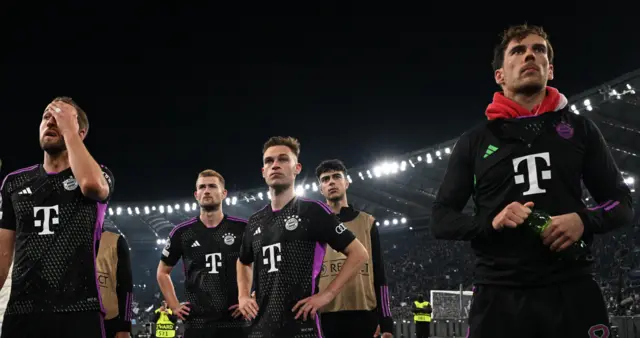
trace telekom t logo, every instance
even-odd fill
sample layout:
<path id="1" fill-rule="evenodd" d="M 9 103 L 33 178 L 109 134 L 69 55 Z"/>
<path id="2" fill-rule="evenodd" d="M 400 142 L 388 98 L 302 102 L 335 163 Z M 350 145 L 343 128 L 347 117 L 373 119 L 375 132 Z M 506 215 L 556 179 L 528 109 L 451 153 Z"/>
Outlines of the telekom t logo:
<path id="1" fill-rule="evenodd" d="M 549 152 L 544 153 L 541 153 L 529 155 L 513 159 L 513 165 L 515 174 L 519 172 L 518 168 L 523 161 L 526 161 L 526 165 L 528 173 L 528 179 L 529 189 L 522 194 L 524 195 L 544 194 L 547 190 L 540 188 L 538 178 L 538 169 L 536 163 L 536 159 L 541 159 L 545 161 L 547 167 L 550 167 L 550 159 Z M 540 180 L 547 180 L 551 179 L 551 170 L 542 170 L 540 173 Z M 521 184 L 525 183 L 525 175 L 519 174 L 514 176 L 515 182 L 517 184 Z"/>
<path id="2" fill-rule="evenodd" d="M 281 251 L 281 247 L 280 243 L 274 244 L 262 247 L 263 256 L 267 256 L 263 260 L 264 265 L 269 265 L 270 269 L 269 267 L 268 273 L 279 271 L 276 267 L 276 261 L 279 262 L 281 261 L 281 257 L 280 253 Z M 268 257 L 267 252 L 269 252 Z"/>
<path id="3" fill-rule="evenodd" d="M 50 226 L 59 224 L 59 217 L 55 217 L 59 215 L 59 209 L 58 204 L 54 206 L 42 207 L 34 207 L 34 218 L 36 218 L 34 222 L 34 227 L 41 227 L 44 229 L 37 234 L 41 235 L 50 235 L 55 233 L 50 230 Z M 37 219 L 40 211 L 43 211 L 44 216 L 43 220 Z"/>
<path id="4" fill-rule="evenodd" d="M 214 253 L 210 254 L 207 254 L 205 257 L 206 263 L 206 267 L 210 269 L 209 273 L 213 274 L 217 274 L 219 273 L 217 269 L 219 266 L 220 268 L 222 264 L 221 259 L 221 253 Z"/>

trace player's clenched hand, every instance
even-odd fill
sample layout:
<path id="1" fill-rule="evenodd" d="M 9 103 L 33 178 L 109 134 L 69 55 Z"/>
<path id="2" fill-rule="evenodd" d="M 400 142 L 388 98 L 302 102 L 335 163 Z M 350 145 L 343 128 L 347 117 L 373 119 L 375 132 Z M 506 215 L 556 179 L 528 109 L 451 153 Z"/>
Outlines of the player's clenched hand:
<path id="1" fill-rule="evenodd" d="M 174 315 L 178 316 L 178 318 L 184 321 L 189 314 L 190 310 L 189 306 L 189 302 L 178 304 L 180 305 L 176 307 L 171 309 Z"/>
<path id="2" fill-rule="evenodd" d="M 523 223 L 526 219 L 531 213 L 531 208 L 534 206 L 534 202 L 528 202 L 524 204 L 524 205 L 518 202 L 512 202 L 503 209 L 493 220 L 492 225 L 495 230 L 500 230 L 506 227 L 514 228 Z"/>
<path id="3" fill-rule="evenodd" d="M 248 296 L 239 297 L 239 309 L 243 316 L 247 319 L 251 320 L 256 318 L 258 313 L 259 308 L 255 299 Z"/>
<path id="4" fill-rule="evenodd" d="M 54 102 L 50 103 L 47 109 L 51 112 L 55 119 L 58 127 L 63 136 L 67 136 L 71 134 L 76 134 L 79 132 L 78 111 L 71 105 L 58 100 Z"/>
<path id="5" fill-rule="evenodd" d="M 584 226 L 580 217 L 577 213 L 570 213 L 551 217 L 551 223 L 542 233 L 543 243 L 546 245 L 550 245 L 550 250 L 555 251 L 562 251 L 580 239 L 584 232 Z"/>
<path id="6" fill-rule="evenodd" d="M 325 291 L 306 298 L 300 301 L 293 307 L 292 312 L 297 312 L 295 319 L 299 319 L 302 315 L 304 321 L 306 321 L 310 314 L 310 318 L 315 318 L 319 310 L 330 302 L 334 297 L 333 295 Z"/>
<path id="7" fill-rule="evenodd" d="M 236 319 L 242 316 L 242 312 L 240 311 L 239 306 L 238 304 L 232 306 L 227 310 L 232 311 L 233 311 L 231 315 L 232 317 L 232 318 Z"/>

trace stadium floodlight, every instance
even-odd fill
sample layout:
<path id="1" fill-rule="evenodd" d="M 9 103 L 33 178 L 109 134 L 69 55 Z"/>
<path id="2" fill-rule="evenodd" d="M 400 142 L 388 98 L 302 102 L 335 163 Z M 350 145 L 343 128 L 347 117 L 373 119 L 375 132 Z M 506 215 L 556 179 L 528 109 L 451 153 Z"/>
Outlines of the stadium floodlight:
<path id="1" fill-rule="evenodd" d="M 122 213 L 122 209 L 121 207 L 117 207 L 116 210 L 116 214 L 119 215 Z"/>
<path id="2" fill-rule="evenodd" d="M 422 157 L 420 156 L 418 156 L 417 159 L 418 162 L 421 162 L 422 161 Z"/>
<path id="3" fill-rule="evenodd" d="M 237 201 L 237 197 L 235 196 L 233 196 L 231 200 L 231 204 L 234 205 L 236 205 Z"/>
<path id="4" fill-rule="evenodd" d="M 398 224 L 398 220 L 397 219 L 393 219 L 392 222 L 395 226 L 396 225 Z"/>
<path id="5" fill-rule="evenodd" d="M 304 196 L 304 190 L 302 185 L 298 185 L 295 190 L 295 194 L 298 196 Z"/>
<path id="6" fill-rule="evenodd" d="M 130 215 L 134 214 L 133 213 L 131 208 L 129 207 L 127 207 L 127 213 Z"/>
<path id="7" fill-rule="evenodd" d="M 388 220 L 384 220 L 384 223 L 382 223 L 386 226 L 390 225 L 389 224 L 389 221 Z"/>
<path id="8" fill-rule="evenodd" d="M 161 245 L 161 239 L 157 239 L 156 243 L 158 244 L 156 245 Z"/>
<path id="9" fill-rule="evenodd" d="M 109 215 L 113 215 L 114 213 L 112 208 L 109 208 Z"/>
<path id="10" fill-rule="evenodd" d="M 439 150 L 435 152 L 436 156 L 437 157 L 441 157 L 441 151 Z"/>
<path id="11" fill-rule="evenodd" d="M 624 182 L 628 185 L 633 185 L 635 181 L 635 179 L 631 176 L 624 178 Z"/>
<path id="12" fill-rule="evenodd" d="M 413 230 L 413 227 L 409 227 L 409 230 Z"/>
<path id="13" fill-rule="evenodd" d="M 445 148 L 445 153 L 448 154 L 452 153 L 451 152 L 451 149 L 448 147 Z"/>
<path id="14" fill-rule="evenodd" d="M 231 200 L 228 196 L 225 200 L 225 203 L 229 206 L 231 202 Z"/>
<path id="15" fill-rule="evenodd" d="M 150 212 L 150 210 L 148 206 L 145 206 L 144 209 L 145 214 L 149 214 Z"/>
<path id="16" fill-rule="evenodd" d="M 135 212 L 138 216 L 140 213 L 140 209 L 137 207 L 135 207 Z"/>
<path id="17" fill-rule="evenodd" d="M 347 181 L 348 179 L 349 183 L 352 183 L 353 182 L 350 176 L 351 175 L 347 175 Z"/>
<path id="18" fill-rule="evenodd" d="M 316 192 L 318 191 L 318 187 L 316 183 L 314 181 L 312 184 L 312 191 Z"/>
<path id="19" fill-rule="evenodd" d="M 167 206 L 167 213 L 172 213 L 173 212 L 173 208 L 171 206 Z"/>
<path id="20" fill-rule="evenodd" d="M 187 212 L 189 212 L 191 209 L 189 204 L 187 203 L 185 203 L 184 206 L 184 210 Z"/>
<path id="21" fill-rule="evenodd" d="M 304 188 L 305 190 L 309 190 L 310 188 L 310 184 L 306 184 Z"/>
<path id="22" fill-rule="evenodd" d="M 407 221 L 405 217 L 402 217 L 400 221 L 402 224 L 405 224 Z"/>
<path id="23" fill-rule="evenodd" d="M 412 160 L 409 160 L 409 162 L 413 169 L 414 167 L 415 169 L 415 165 Z"/>
<path id="24" fill-rule="evenodd" d="M 164 206 L 160 205 L 159 208 L 158 207 L 160 213 L 164 213 Z"/>
<path id="25" fill-rule="evenodd" d="M 401 171 L 405 171 L 406 170 L 406 166 L 407 162 L 403 160 L 400 165 L 400 169 Z"/>
<path id="26" fill-rule="evenodd" d="M 377 178 L 381 176 L 382 172 L 382 168 L 379 166 L 375 166 L 373 169 L 374 176 Z"/>
<path id="27" fill-rule="evenodd" d="M 263 193 L 261 192 L 258 193 L 258 198 L 261 200 L 263 200 Z"/>
<path id="28" fill-rule="evenodd" d="M 191 206 L 191 210 L 196 211 L 197 207 L 197 205 L 194 201 Z"/>
<path id="29" fill-rule="evenodd" d="M 370 170 L 368 170 L 366 171 L 367 175 L 370 179 L 374 177 L 373 176 Z"/>
<path id="30" fill-rule="evenodd" d="M 380 226 L 380 222 L 377 221 L 376 224 L 376 226 Z"/>
<path id="31" fill-rule="evenodd" d="M 179 204 L 175 204 L 174 207 L 175 210 L 179 210 L 180 209 L 180 205 Z"/>

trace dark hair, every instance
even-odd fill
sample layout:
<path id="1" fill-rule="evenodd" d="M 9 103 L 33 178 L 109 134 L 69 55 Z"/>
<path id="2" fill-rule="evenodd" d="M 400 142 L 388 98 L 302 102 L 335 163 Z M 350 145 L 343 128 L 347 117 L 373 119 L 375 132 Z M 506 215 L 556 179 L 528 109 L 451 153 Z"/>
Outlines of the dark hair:
<path id="1" fill-rule="evenodd" d="M 297 157 L 299 157 L 300 151 L 300 143 L 297 139 L 293 137 L 273 136 L 264 144 L 263 149 L 263 155 L 267 150 L 269 148 L 275 146 L 285 146 L 289 148 Z"/>
<path id="2" fill-rule="evenodd" d="M 63 102 L 72 106 L 75 108 L 78 114 L 78 118 L 79 128 L 80 130 L 84 129 L 85 130 L 85 134 L 87 134 L 89 129 L 89 123 L 88 118 L 86 113 L 71 97 L 62 96 L 58 97 L 57 97 L 53 100 L 54 102 L 58 101 Z"/>
<path id="3" fill-rule="evenodd" d="M 518 42 L 521 41 L 530 35 L 537 35 L 544 39 L 547 45 L 547 53 L 549 61 L 552 65 L 554 54 L 553 49 L 547 34 L 542 27 L 531 25 L 531 26 L 524 24 L 510 27 L 503 32 L 501 42 L 494 49 L 494 57 L 492 62 L 493 70 L 495 71 L 503 67 L 505 51 L 510 42 L 514 40 Z"/>
<path id="4" fill-rule="evenodd" d="M 198 177 L 217 177 L 223 187 L 225 186 L 225 181 L 222 175 L 216 171 L 211 169 L 206 169 L 199 173 Z"/>
<path id="5" fill-rule="evenodd" d="M 320 163 L 316 169 L 316 176 L 319 180 L 322 174 L 328 172 L 332 171 L 339 172 L 343 172 L 345 176 L 346 174 L 347 176 L 347 170 L 343 162 L 337 159 L 334 159 L 330 160 L 326 160 Z"/>

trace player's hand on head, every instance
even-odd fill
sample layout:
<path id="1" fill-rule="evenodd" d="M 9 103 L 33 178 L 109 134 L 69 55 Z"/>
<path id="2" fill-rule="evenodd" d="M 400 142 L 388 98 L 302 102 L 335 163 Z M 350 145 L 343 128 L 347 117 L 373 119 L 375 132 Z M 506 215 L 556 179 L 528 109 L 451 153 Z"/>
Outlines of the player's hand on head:
<path id="1" fill-rule="evenodd" d="M 258 313 L 259 308 L 255 299 L 248 296 L 239 297 L 239 306 L 238 308 L 245 319 L 251 320 L 256 318 Z"/>
<path id="2" fill-rule="evenodd" d="M 177 307 L 171 309 L 174 315 L 178 316 L 179 319 L 184 320 L 185 320 L 188 315 L 189 315 L 190 309 L 188 305 L 191 304 L 188 302 L 187 302 L 179 304 Z"/>
<path id="3" fill-rule="evenodd" d="M 76 109 L 71 105 L 61 101 L 56 101 L 49 104 L 47 108 L 53 115 L 56 121 L 58 127 L 63 136 L 68 135 L 74 134 L 78 134 L 79 130 L 78 113 Z"/>
<path id="4" fill-rule="evenodd" d="M 560 251 L 564 250 L 581 238 L 584 232 L 584 226 L 580 217 L 577 213 L 570 213 L 551 217 L 551 224 L 542 232 L 541 236 L 545 245 L 550 246 L 550 250 L 555 251 Z"/>
<path id="5" fill-rule="evenodd" d="M 305 322 L 309 318 L 315 318 L 319 310 L 330 302 L 334 297 L 328 292 L 321 292 L 319 293 L 301 300 L 293 307 L 292 312 L 297 312 L 295 319 L 302 317 Z"/>
<path id="6" fill-rule="evenodd" d="M 499 213 L 493 218 L 492 225 L 495 230 L 500 230 L 506 227 L 511 228 L 515 228 L 526 220 L 531 213 L 533 208 L 534 204 L 533 202 L 528 202 L 524 204 L 517 202 L 513 202 L 508 205 Z"/>

